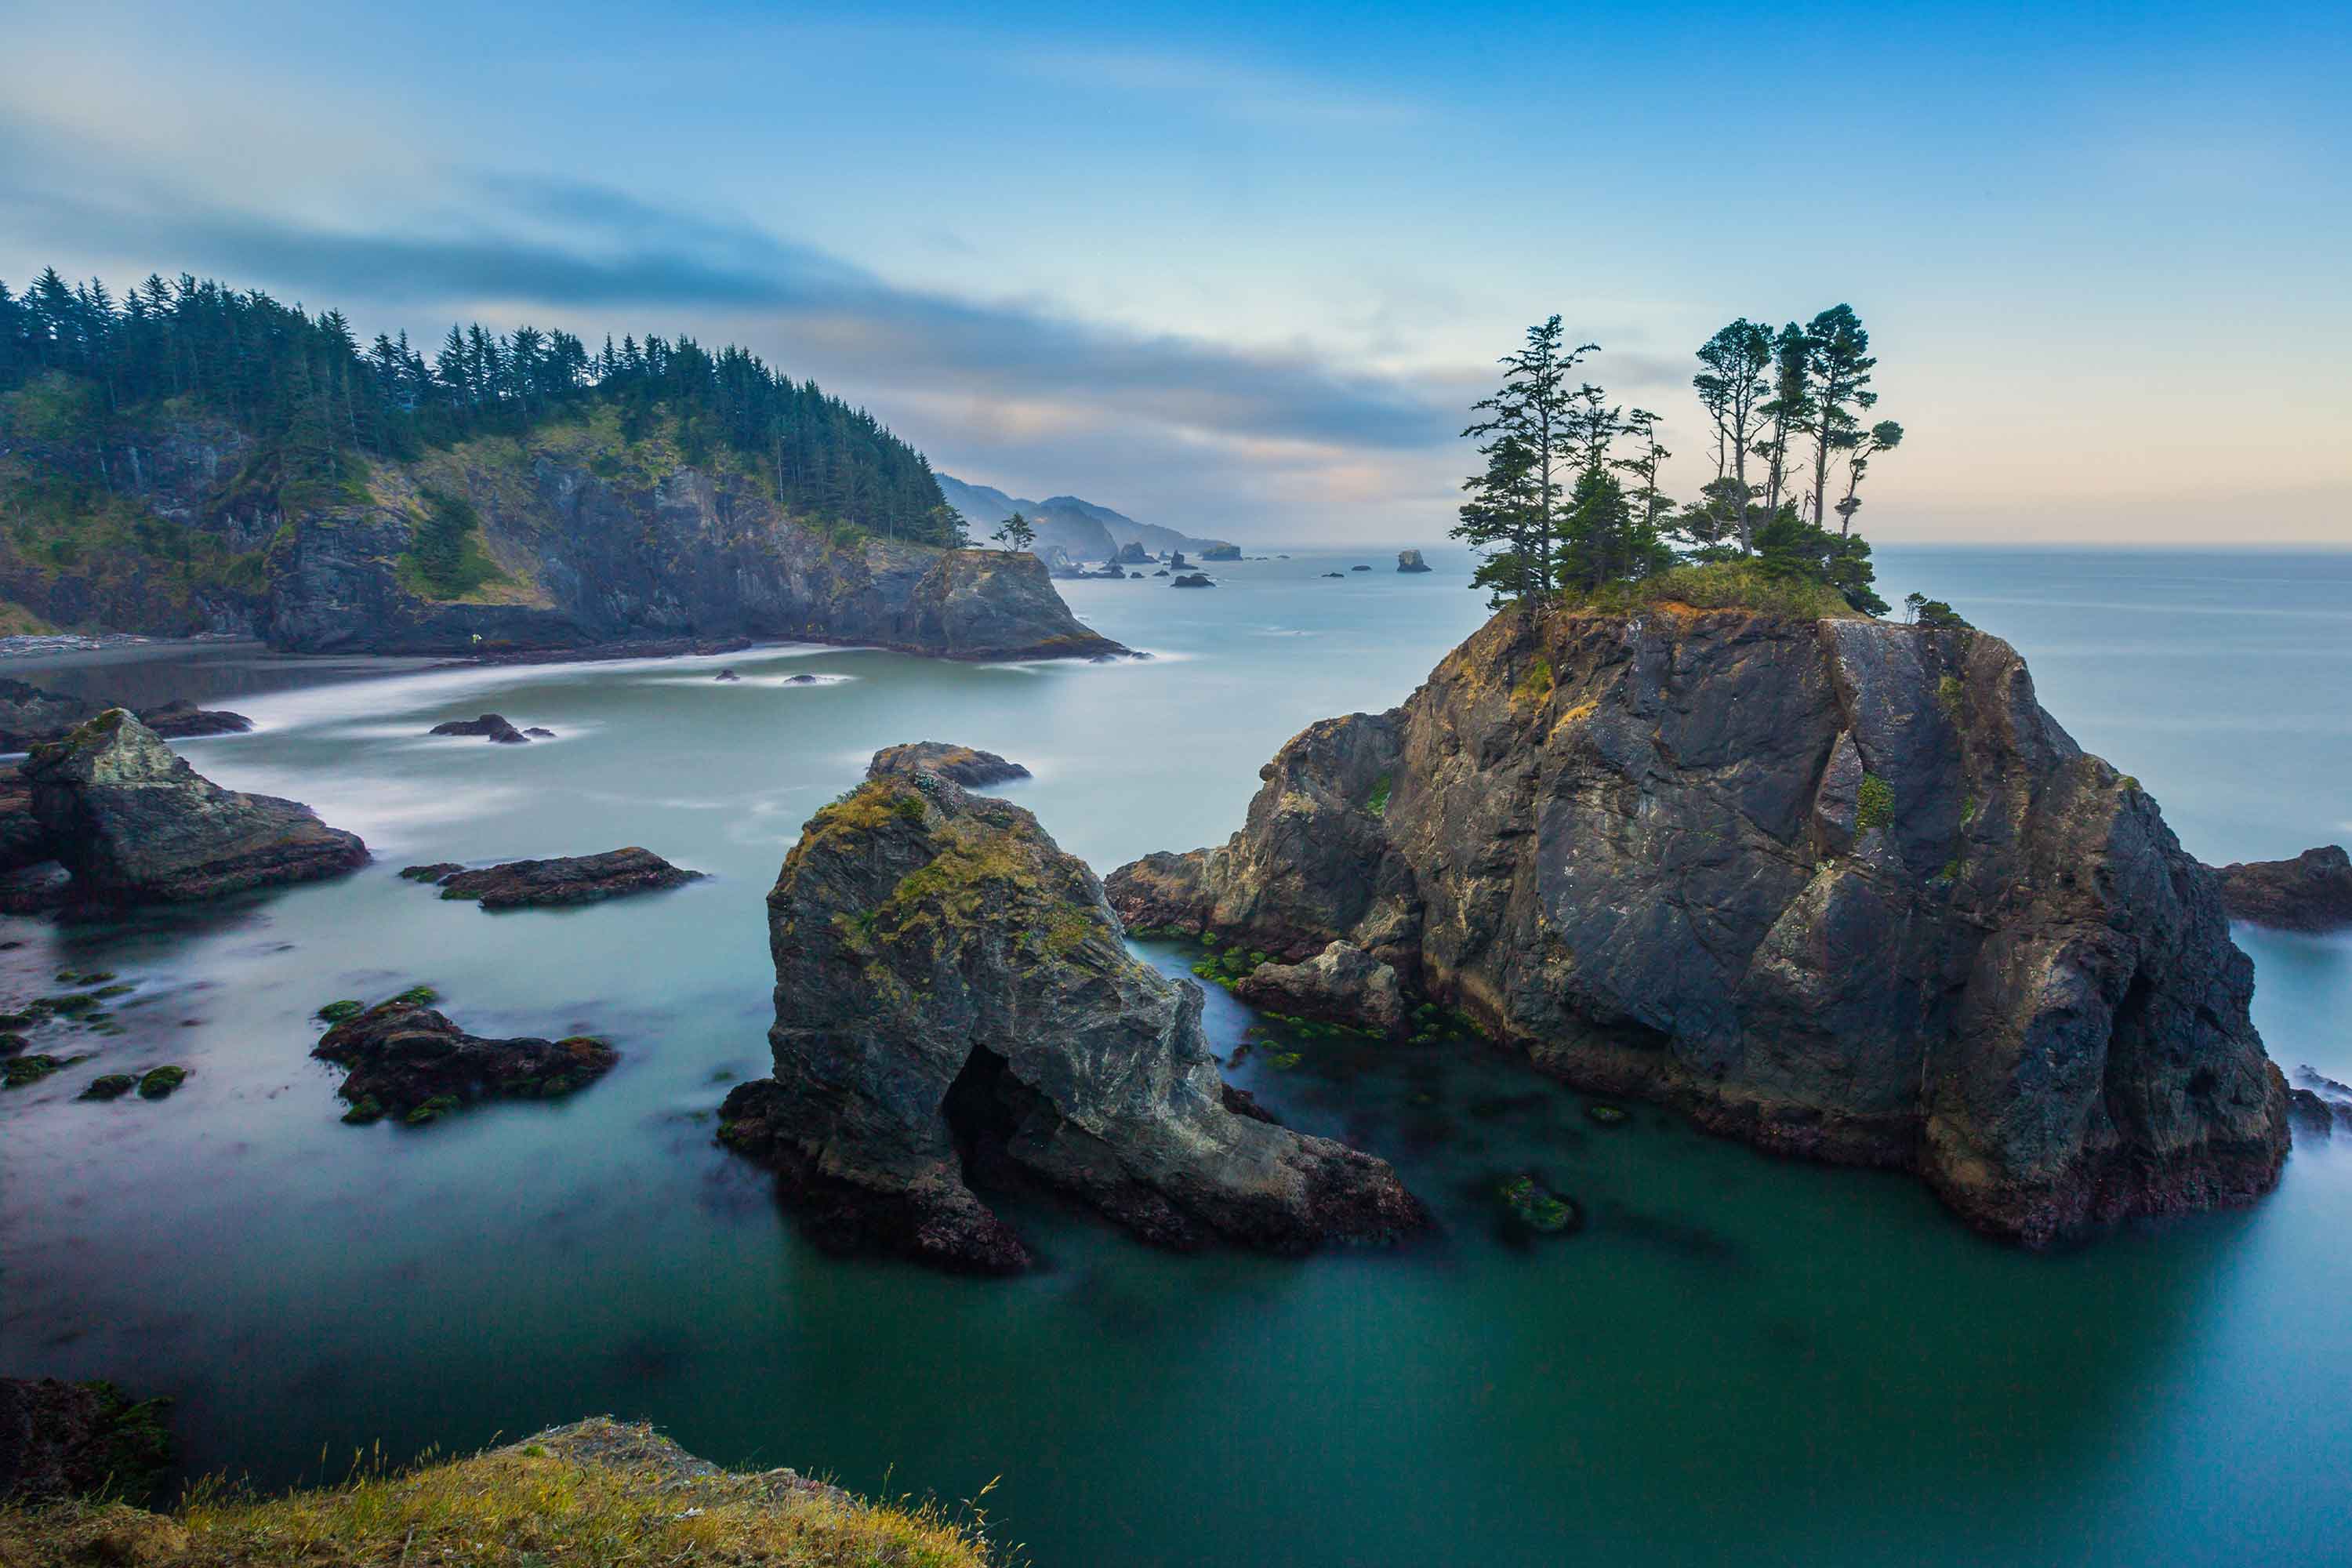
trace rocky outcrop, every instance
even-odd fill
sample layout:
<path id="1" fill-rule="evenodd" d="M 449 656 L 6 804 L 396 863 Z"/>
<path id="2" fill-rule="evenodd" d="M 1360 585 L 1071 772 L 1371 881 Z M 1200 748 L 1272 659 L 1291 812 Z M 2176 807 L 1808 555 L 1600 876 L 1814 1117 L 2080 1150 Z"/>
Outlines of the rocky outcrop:
<path id="1" fill-rule="evenodd" d="M 499 744 L 528 744 L 530 737 L 499 714 L 487 713 L 468 721 L 450 721 L 436 724 L 428 731 L 428 735 L 439 737 L 483 738 Z"/>
<path id="2" fill-rule="evenodd" d="M 1032 777 L 1030 770 L 998 754 L 964 746 L 927 741 L 887 747 L 873 754 L 866 775 L 870 779 L 896 775 L 911 778 L 928 772 L 970 789 Z"/>
<path id="3" fill-rule="evenodd" d="M 1299 964 L 1261 963 L 1234 985 L 1234 994 L 1253 1007 L 1285 1016 L 1340 1023 L 1382 1034 L 1401 1036 L 1407 1032 L 1409 1010 L 1395 970 L 1351 943 L 1335 941 L 1312 959 Z"/>
<path id="4" fill-rule="evenodd" d="M 777 1167 L 786 1196 L 828 1245 L 892 1248 L 942 1266 L 1002 1272 L 1026 1265 L 1027 1250 L 970 1183 L 1024 1178 L 1066 1193 L 1157 1244 L 1191 1248 L 1215 1239 L 1293 1253 L 1331 1241 L 1384 1239 L 1422 1223 L 1422 1211 L 1382 1161 L 1235 1110 L 1201 1030 L 1202 993 L 1130 957 L 1096 878 L 1048 837 L 1029 813 L 927 773 L 876 778 L 811 819 L 769 897 L 771 942 L 777 974 L 773 1079 L 739 1087 L 721 1110 L 723 1141 Z"/>
<path id="5" fill-rule="evenodd" d="M 390 1116 L 415 1126 L 486 1098 L 548 1099 L 564 1096 L 595 1080 L 615 1065 L 617 1051 L 593 1037 L 490 1038 L 468 1035 L 430 1005 L 430 993 L 414 992 L 392 999 L 334 1025 L 314 1046 L 311 1055 L 349 1069 L 339 1093 L 351 1106 L 342 1120 L 358 1125 Z"/>
<path id="6" fill-rule="evenodd" d="M 1416 548 L 1399 551 L 1397 571 L 1403 574 L 1422 574 L 1433 571 L 1423 560 L 1422 552 Z"/>
<path id="7" fill-rule="evenodd" d="M 2323 932 L 2352 926 L 2352 858 L 2341 845 L 2310 848 L 2292 859 L 2231 864 L 2215 869 L 2224 907 L 2233 920 L 2294 931 Z"/>
<path id="8" fill-rule="evenodd" d="M 1205 574 L 1189 573 L 1177 575 L 1171 581 L 1171 585 L 1177 588 L 1211 588 L 1216 585 Z"/>
<path id="9" fill-rule="evenodd" d="M 0 751 L 26 751 L 59 739 L 112 705 L 51 691 L 15 679 L 0 679 Z M 232 712 L 199 709 L 185 700 L 175 700 L 159 707 L 137 710 L 141 721 L 167 740 L 250 731 L 252 721 Z"/>
<path id="10" fill-rule="evenodd" d="M 34 814 L 50 853 L 71 873 L 75 897 L 110 902 L 183 901 L 340 875 L 365 862 L 369 854 L 358 836 L 325 826 L 307 806 L 289 800 L 223 789 L 203 777 L 131 713 L 114 708 L 89 721 L 63 739 L 37 750 L 22 766 Z"/>
<path id="11" fill-rule="evenodd" d="M 444 458 L 430 477 L 440 493 L 459 493 L 478 516 L 481 550 L 503 573 L 499 593 L 449 600 L 421 597 L 400 568 L 424 515 L 420 476 L 382 472 L 372 502 L 299 517 L 272 555 L 267 638 L 289 651 L 505 655 L 658 639 L 787 638 L 882 646 L 959 658 L 1084 657 L 1124 650 L 1079 624 L 1053 588 L 1043 562 L 1025 552 L 940 549 L 872 538 L 844 543 L 781 512 L 758 487 L 740 476 L 681 467 L 646 486 L 607 479 L 562 452 L 539 449 L 496 464 L 471 447 Z"/>
<path id="12" fill-rule="evenodd" d="M 641 847 L 629 847 L 593 855 L 520 860 L 471 870 L 444 864 L 404 868 L 403 878 L 438 886 L 445 900 L 474 900 L 488 910 L 575 906 L 633 894 L 669 889 L 703 878 L 708 874 L 677 867 Z"/>
<path id="13" fill-rule="evenodd" d="M 1200 559 L 1205 561 L 1237 561 L 1241 559 L 1241 552 L 1238 546 L 1231 543 L 1218 542 L 1207 546 L 1199 551 Z"/>
<path id="14" fill-rule="evenodd" d="M 1242 831 L 1221 848 L 1150 857 L 1108 879 L 1113 903 L 1132 923 L 1206 930 L 1295 960 L 1345 940 L 1394 968 L 1411 992 L 1462 1007 L 1548 1069 L 1587 1088 L 1672 1102 L 1707 1127 L 1786 1153 L 1915 1169 L 1972 1225 L 2037 1244 L 2116 1217 L 2247 1202 L 2273 1184 L 2286 1148 L 2285 1089 L 2248 1018 L 2252 965 L 2231 943 L 2214 878 L 2182 851 L 2147 794 L 2074 742 L 2037 702 L 2025 665 L 2004 642 L 1971 630 L 1662 610 L 1634 616 L 1503 614 L 1453 653 L 1401 710 L 1314 724 L 1276 756 Z"/>
<path id="15" fill-rule="evenodd" d="M 166 1417 L 172 1400 L 130 1401 L 110 1383 L 0 1378 L 0 1500 L 45 1501 L 110 1490 L 135 1497 L 144 1496 L 157 1485 L 172 1456 Z"/>

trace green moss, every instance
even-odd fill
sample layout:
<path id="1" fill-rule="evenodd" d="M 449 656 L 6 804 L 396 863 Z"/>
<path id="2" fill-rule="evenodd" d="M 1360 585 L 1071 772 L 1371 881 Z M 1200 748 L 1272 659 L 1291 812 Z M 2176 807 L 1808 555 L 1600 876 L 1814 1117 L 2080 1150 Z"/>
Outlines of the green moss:
<path id="1" fill-rule="evenodd" d="M 390 1000 L 395 1002 L 411 1004 L 427 1007 L 440 1000 L 439 994 L 430 985 L 419 984 L 399 994 Z"/>
<path id="2" fill-rule="evenodd" d="M 1960 817 L 1960 823 L 1963 827 L 1972 825 L 1981 811 L 1983 802 L 1971 793 L 1964 796 Z"/>
<path id="3" fill-rule="evenodd" d="M 1382 774 L 1376 783 L 1365 808 L 1369 814 L 1376 817 L 1383 816 L 1391 797 L 1393 778 L 1393 774 Z"/>
<path id="4" fill-rule="evenodd" d="M 88 1058 L 83 1056 L 61 1058 L 45 1053 L 17 1057 L 7 1061 L 0 1072 L 0 1086 L 9 1089 L 23 1088 L 40 1081 L 60 1070 Z"/>
<path id="5" fill-rule="evenodd" d="M 1529 1229 L 1541 1234 L 1560 1234 L 1575 1226 L 1580 1216 L 1573 1204 L 1543 1187 L 1532 1175 L 1523 1174 L 1507 1180 L 1497 1187 L 1497 1194 L 1510 1215 Z"/>
<path id="6" fill-rule="evenodd" d="M 340 1120 L 348 1124 L 368 1124 L 381 1120 L 385 1113 L 385 1109 L 374 1096 L 369 1095 L 350 1105 Z"/>
<path id="7" fill-rule="evenodd" d="M 2142 787 L 2136 776 L 2126 774 L 2119 776 L 2118 784 L 2124 790 L 2135 792 L 2140 791 Z"/>
<path id="8" fill-rule="evenodd" d="M 1612 1103 L 1595 1102 L 1586 1106 L 1586 1112 L 1589 1119 L 1598 1124 L 1608 1126 L 1622 1125 L 1629 1118 L 1629 1113 L 1622 1107 Z"/>
<path id="9" fill-rule="evenodd" d="M 10 1029 L 19 1029 L 31 1026 L 40 1021 L 40 1015 L 28 1011 L 0 1013 L 0 1028 Z"/>
<path id="10" fill-rule="evenodd" d="M 331 1024 L 339 1024 L 358 1016 L 367 1010 L 365 1004 L 356 999 L 341 999 L 322 1005 L 317 1009 L 315 1016 Z"/>
<path id="11" fill-rule="evenodd" d="M 1538 703 L 1548 699 L 1555 688 L 1554 671 L 1547 657 L 1538 656 L 1523 674 L 1512 691 L 1512 700 L 1516 703 L 1523 700 Z"/>
<path id="12" fill-rule="evenodd" d="M 141 1098 L 152 1100 L 168 1098 L 183 1084 L 188 1075 L 186 1068 L 176 1065 L 166 1065 L 151 1069 L 139 1079 L 138 1092 Z"/>
<path id="13" fill-rule="evenodd" d="M 1937 689 L 1937 700 L 1948 715 L 1958 718 L 1964 694 L 1964 685 L 1955 675 L 1946 674 L 1939 679 Z"/>
<path id="14" fill-rule="evenodd" d="M 100 1008 L 100 998 L 86 994 L 70 994 L 37 999 L 31 1005 L 35 1010 L 62 1016 L 72 1016 L 94 1013 Z"/>
<path id="15" fill-rule="evenodd" d="M 1884 779 L 1874 773 L 1865 773 L 1857 790 L 1856 831 L 1862 834 L 1885 826 L 1893 820 L 1895 804 L 1893 789 Z"/>
<path id="16" fill-rule="evenodd" d="M 23 1051 L 30 1045 L 27 1037 L 21 1033 L 10 1032 L 0 1032 L 0 1058 L 11 1057 Z"/>
<path id="17" fill-rule="evenodd" d="M 117 984 L 104 986 L 89 994 L 97 998 L 110 1000 L 129 994 L 137 988 L 132 984 Z"/>
<path id="18" fill-rule="evenodd" d="M 139 1080 L 131 1074 L 117 1073 L 103 1075 L 92 1080 L 79 1098 L 86 1100 L 109 1101 L 121 1098 L 137 1086 Z"/>
<path id="19" fill-rule="evenodd" d="M 449 1112 L 459 1109 L 462 1102 L 454 1095 L 442 1094 L 432 1097 L 410 1110 L 404 1119 L 406 1125 L 418 1126 L 431 1123 Z"/>
<path id="20" fill-rule="evenodd" d="M 1267 1052 L 1264 1058 L 1266 1064 L 1274 1069 L 1286 1071 L 1293 1069 L 1299 1066 L 1303 1058 L 1301 1053 L 1295 1051 Z"/>

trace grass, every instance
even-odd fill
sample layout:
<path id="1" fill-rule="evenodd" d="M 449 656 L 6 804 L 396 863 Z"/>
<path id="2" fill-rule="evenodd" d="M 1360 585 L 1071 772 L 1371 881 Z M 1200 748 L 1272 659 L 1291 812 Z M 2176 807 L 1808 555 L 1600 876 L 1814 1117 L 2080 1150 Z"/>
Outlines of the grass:
<path id="1" fill-rule="evenodd" d="M 601 1419 L 545 1435 L 543 1441 L 394 1472 L 362 1458 L 345 1484 L 262 1498 L 215 1482 L 199 1484 L 165 1517 L 96 1502 L 0 1509 L 0 1560 L 16 1568 L 65 1568 L 95 1561 L 145 1568 L 366 1568 L 457 1564 L 460 1568 L 975 1568 L 1007 1560 L 992 1551 L 982 1511 L 908 1499 L 873 1503 L 783 1471 L 730 1473 L 701 1465 L 644 1428 Z"/>
<path id="2" fill-rule="evenodd" d="M 1394 775 L 1383 773 L 1378 780 L 1366 804 L 1365 811 L 1376 817 L 1384 816 L 1391 796 Z"/>
<path id="3" fill-rule="evenodd" d="M 1756 560 L 1719 562 L 1676 567 L 1637 582 L 1612 584 L 1568 602 L 1570 608 L 1621 614 L 1652 606 L 1679 606 L 1694 610 L 1740 609 L 1775 619 L 1861 618 L 1838 592 L 1820 583 L 1768 574 Z"/>
<path id="4" fill-rule="evenodd" d="M 1895 796 L 1891 786 L 1878 775 L 1865 772 L 1857 791 L 1856 833 L 1864 833 L 1892 822 L 1895 813 Z"/>
<path id="5" fill-rule="evenodd" d="M 478 514 L 467 499 L 454 491 L 426 485 L 418 490 L 422 510 L 413 521 L 411 548 L 395 560 L 394 579 L 402 589 L 421 598 L 441 601 L 462 601 L 484 595 L 484 590 L 507 587 L 509 579 L 485 551 Z"/>

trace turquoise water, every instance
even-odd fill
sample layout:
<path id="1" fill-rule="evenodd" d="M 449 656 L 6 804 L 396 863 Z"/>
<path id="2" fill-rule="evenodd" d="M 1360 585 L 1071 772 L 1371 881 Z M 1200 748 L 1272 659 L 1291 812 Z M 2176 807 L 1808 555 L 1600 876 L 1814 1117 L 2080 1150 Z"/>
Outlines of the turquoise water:
<path id="1" fill-rule="evenodd" d="M 2294 1153 L 2280 1192 L 2254 1211 L 2132 1228 L 2072 1253 L 2033 1258 L 1969 1237 L 1908 1179 L 1783 1163 L 1697 1135 L 1645 1108 L 1622 1129 L 1591 1123 L 1579 1096 L 1486 1056 L 1310 1045 L 1293 1071 L 1255 1054 L 1232 1075 L 1287 1118 L 1385 1153 L 1441 1215 L 1440 1234 L 1402 1252 L 1284 1260 L 1160 1255 L 1052 1205 L 1009 1205 L 1047 1267 L 1007 1283 L 823 1258 L 796 1237 L 759 1176 L 713 1148 L 709 1115 L 730 1078 L 762 1071 L 771 1005 L 761 899 L 799 826 L 884 743 L 929 736 L 1004 751 L 1039 775 L 1007 791 L 1096 867 L 1220 838 L 1238 823 L 1261 762 L 1310 719 L 1397 701 L 1482 615 L 1450 552 L 1423 578 L 1303 550 L 1294 560 L 1225 565 L 1216 591 L 1174 594 L 1160 580 L 1064 585 L 1094 626 L 1161 657 L 1133 667 L 971 667 L 813 647 L 699 661 L 375 674 L 226 650 L 8 674 L 168 696 L 227 691 L 263 728 L 184 748 L 215 779 L 304 799 L 377 847 L 377 868 L 337 884 L 103 928 L 1 921 L 0 994 L 40 994 L 60 967 L 135 980 L 119 1036 L 57 1035 L 97 1059 L 0 1100 L 0 1367 L 176 1391 L 191 1468 L 244 1470 L 268 1485 L 340 1469 L 352 1446 L 465 1447 L 593 1411 L 651 1417 L 704 1455 L 829 1470 L 846 1484 L 968 1497 L 1001 1475 L 990 1510 L 1038 1564 L 2311 1563 L 2342 1551 L 2351 1467 L 2352 1141 Z M 2155 793 L 2189 848 L 2211 859 L 2283 854 L 2352 834 L 2352 737 L 2337 694 L 2352 655 L 2352 557 L 1885 551 L 1889 597 L 1918 585 L 2019 643 L 2060 719 Z M 625 1053 L 611 1078 L 569 1102 L 492 1107 L 424 1131 L 342 1127 L 308 1014 L 331 997 L 383 995 L 420 980 L 478 1032 L 604 1033 Z M 600 850 L 627 842 L 717 875 L 672 895 L 572 912 L 490 916 L 396 879 L 402 863 Z M 2240 932 L 2258 965 L 2257 1018 L 2276 1058 L 2352 1079 L 2352 942 Z M 1496 1226 L 1494 1180 L 1528 1167 L 1587 1210 L 1580 1234 L 1528 1244 Z M 169 1102 L 74 1103 L 89 1075 L 172 1059 L 195 1071 Z M 560 735 L 523 749 L 423 737 L 432 722 L 492 710 Z M 1252 1019 L 1213 992 L 1213 1043 L 1230 1050 Z"/>

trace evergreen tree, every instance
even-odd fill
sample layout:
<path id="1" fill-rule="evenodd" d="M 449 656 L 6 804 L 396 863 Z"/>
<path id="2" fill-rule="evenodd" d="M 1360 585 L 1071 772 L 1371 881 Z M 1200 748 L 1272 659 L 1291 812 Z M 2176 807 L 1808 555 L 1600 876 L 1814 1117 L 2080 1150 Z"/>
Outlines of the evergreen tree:
<path id="1" fill-rule="evenodd" d="M 1001 543 L 1007 552 L 1027 551 L 1035 539 L 1035 531 L 1020 511 L 1015 511 L 1008 517 L 992 535 L 992 539 Z"/>
<path id="2" fill-rule="evenodd" d="M 1809 392 L 1812 405 L 1811 434 L 1814 441 L 1814 482 L 1810 502 L 1813 524 L 1821 527 L 1825 516 L 1831 455 L 1858 428 L 1859 416 L 1878 401 L 1869 387 L 1876 360 L 1868 355 L 1869 337 L 1851 306 L 1840 304 L 1817 315 L 1805 330 Z"/>
<path id="3" fill-rule="evenodd" d="M 1742 550 L 1749 548 L 1751 527 L 1745 498 L 1749 494 L 1747 464 L 1753 446 L 1766 426 L 1767 374 L 1773 367 L 1774 343 L 1769 330 L 1742 317 L 1721 329 L 1696 352 L 1703 368 L 1693 381 L 1716 431 L 1719 480 L 1727 475 L 1738 482 L 1734 494 L 1741 499 L 1736 523 Z"/>
<path id="4" fill-rule="evenodd" d="M 1784 498 L 1789 474 L 1788 460 L 1791 439 L 1811 419 L 1814 409 L 1810 392 L 1807 339 L 1803 328 L 1793 321 L 1786 323 L 1773 342 L 1772 396 L 1759 410 L 1767 421 L 1765 437 L 1755 447 L 1755 454 L 1767 461 L 1768 472 L 1762 508 L 1767 517 L 1776 512 Z"/>
<path id="5" fill-rule="evenodd" d="M 1496 575 L 1474 578 L 1474 584 L 1490 587 L 1498 604 L 1503 597 L 1548 595 L 1553 584 L 1551 556 L 1564 477 L 1577 459 L 1566 374 L 1599 345 L 1565 349 L 1560 318 L 1555 315 L 1527 331 L 1523 348 L 1499 361 L 1507 372 L 1501 390 L 1474 405 L 1474 412 L 1488 416 L 1464 430 L 1464 437 L 1483 438 L 1479 452 L 1488 459 L 1486 471 L 1464 483 L 1474 498 L 1461 509 L 1461 522 L 1452 532 L 1483 552 L 1505 552 L 1516 559 Z"/>
<path id="6" fill-rule="evenodd" d="M 1479 553 L 1470 586 L 1487 590 L 1489 606 L 1498 608 L 1510 601 L 1548 597 L 1551 587 L 1552 507 L 1559 494 L 1534 445 L 1516 432 L 1499 431 L 1481 449 L 1488 462 L 1485 472 L 1463 483 L 1471 497 L 1459 507 L 1459 521 L 1450 534 L 1469 542 Z"/>

